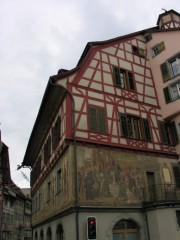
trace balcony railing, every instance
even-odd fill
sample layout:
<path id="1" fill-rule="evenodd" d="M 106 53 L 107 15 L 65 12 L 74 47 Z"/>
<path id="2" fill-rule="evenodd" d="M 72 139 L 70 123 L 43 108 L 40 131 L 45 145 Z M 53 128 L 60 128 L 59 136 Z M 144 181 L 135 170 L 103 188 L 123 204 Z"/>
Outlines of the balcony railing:
<path id="1" fill-rule="evenodd" d="M 176 185 L 172 184 L 160 184 L 158 185 L 154 185 L 143 189 L 143 202 L 145 205 L 148 204 L 154 204 L 165 203 L 163 204 L 170 202 L 174 203 L 179 201 L 180 204 L 180 188 L 177 188 Z"/>

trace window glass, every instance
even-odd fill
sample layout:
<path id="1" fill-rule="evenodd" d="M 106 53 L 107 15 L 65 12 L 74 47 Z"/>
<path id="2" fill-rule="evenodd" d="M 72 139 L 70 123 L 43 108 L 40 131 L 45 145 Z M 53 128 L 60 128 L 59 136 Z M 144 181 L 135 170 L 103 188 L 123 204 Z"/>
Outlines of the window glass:
<path id="1" fill-rule="evenodd" d="M 151 135 L 150 130 L 149 123 L 147 119 L 143 119 L 135 116 L 128 115 L 122 114 L 124 113 L 119 113 L 120 127 L 121 134 L 122 136 L 131 138 L 140 140 L 151 141 Z"/>
<path id="2" fill-rule="evenodd" d="M 113 68 L 114 74 L 114 81 L 116 86 L 122 88 L 122 89 L 131 90 L 135 90 L 135 84 L 134 77 L 133 73 L 127 70 L 121 69 L 117 67 L 115 67 Z"/>
<path id="3" fill-rule="evenodd" d="M 139 235 L 137 226 L 131 221 L 128 221 L 124 220 L 119 222 L 114 226 L 113 231 L 113 240 L 139 240 Z"/>
<path id="4" fill-rule="evenodd" d="M 173 78 L 180 74 L 180 54 L 178 54 L 178 55 L 165 62 L 161 64 L 161 71 L 163 79 L 164 82 Z"/>

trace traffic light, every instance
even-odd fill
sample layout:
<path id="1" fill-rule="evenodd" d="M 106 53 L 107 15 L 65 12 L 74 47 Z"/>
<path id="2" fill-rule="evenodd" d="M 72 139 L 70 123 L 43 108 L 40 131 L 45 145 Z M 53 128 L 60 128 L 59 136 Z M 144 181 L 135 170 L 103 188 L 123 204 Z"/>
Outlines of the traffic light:
<path id="1" fill-rule="evenodd" d="M 87 239 L 90 240 L 96 240 L 96 217 L 92 216 L 88 216 L 90 217 L 87 217 Z"/>

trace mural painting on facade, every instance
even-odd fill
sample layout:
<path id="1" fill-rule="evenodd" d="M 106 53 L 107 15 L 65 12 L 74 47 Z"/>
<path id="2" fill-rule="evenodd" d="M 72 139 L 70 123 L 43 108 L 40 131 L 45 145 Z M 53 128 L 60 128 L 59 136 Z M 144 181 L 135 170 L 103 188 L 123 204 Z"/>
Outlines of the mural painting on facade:
<path id="1" fill-rule="evenodd" d="M 141 187 L 142 187 L 140 171 L 132 159 L 130 159 L 125 155 L 122 156 L 121 153 L 116 153 L 108 151 L 104 151 L 95 149 L 78 149 L 78 188 L 81 201 L 82 200 L 101 200 L 105 199 L 130 202 L 138 202 L 141 198 Z"/>

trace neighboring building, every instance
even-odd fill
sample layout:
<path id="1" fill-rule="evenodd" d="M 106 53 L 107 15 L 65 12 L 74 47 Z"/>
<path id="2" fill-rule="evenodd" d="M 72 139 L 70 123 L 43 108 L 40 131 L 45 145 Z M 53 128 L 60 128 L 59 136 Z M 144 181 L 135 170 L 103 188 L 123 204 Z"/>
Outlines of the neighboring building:
<path id="1" fill-rule="evenodd" d="M 1 188 L 0 197 L 1 202 L 0 203 L 1 208 L 0 209 L 0 240 L 32 240 L 31 219 L 31 202 L 30 195 L 26 196 L 20 189 L 20 188 L 15 185 L 11 179 L 10 171 L 9 158 L 8 147 L 0 140 L 0 186 Z M 29 191 L 30 193 L 30 188 Z"/>
<path id="2" fill-rule="evenodd" d="M 147 49 L 151 66 L 153 76 L 157 91 L 159 101 L 161 108 L 162 116 L 165 122 L 163 127 L 165 128 L 168 135 L 163 138 L 164 143 L 173 144 L 176 148 L 179 155 L 180 153 L 180 45 L 178 40 L 179 38 L 179 34 L 180 22 L 180 16 L 176 11 L 171 10 L 160 15 L 158 19 L 159 30 L 151 33 L 149 35 L 152 39 L 147 44 Z"/>
<path id="3" fill-rule="evenodd" d="M 87 239 L 87 216 L 95 216 L 97 221 L 96 236 L 98 240 L 115 240 L 119 239 L 138 240 L 176 240 L 180 238 L 180 178 L 178 160 L 178 155 L 174 146 L 179 145 L 178 126 L 178 103 L 173 111 L 173 116 L 169 119 L 163 105 L 164 97 L 161 89 L 167 85 L 162 85 L 160 66 L 172 56 L 176 56 L 180 49 L 179 43 L 180 35 L 180 15 L 172 10 L 158 16 L 158 25 L 155 27 L 106 41 L 88 43 L 76 67 L 69 71 L 62 69 L 54 76 L 50 77 L 28 144 L 22 166 L 32 166 L 31 178 L 33 209 L 32 224 L 34 240 L 73 240 L 82 240 Z M 165 121 L 167 119 L 175 122 L 172 127 L 168 127 L 168 132 Z M 172 28 L 165 28 L 165 20 L 169 19 L 168 13 L 171 17 L 167 25 Z M 177 142 L 173 140 L 172 136 L 177 136 Z M 161 51 L 160 55 L 155 57 L 157 51 Z M 179 72 L 174 80 L 178 80 Z M 172 141 L 165 141 L 168 137 Z"/>

